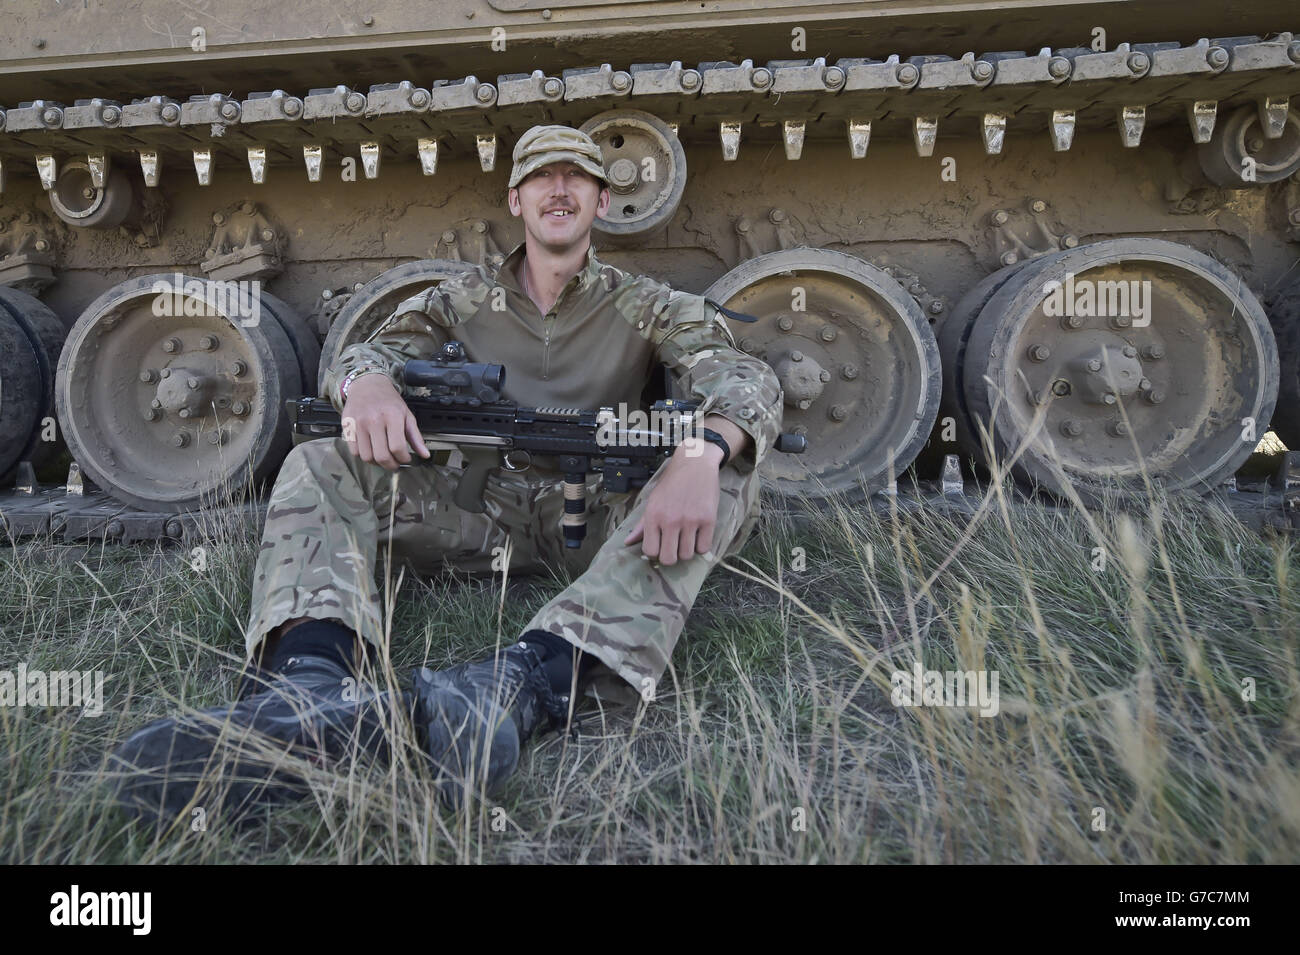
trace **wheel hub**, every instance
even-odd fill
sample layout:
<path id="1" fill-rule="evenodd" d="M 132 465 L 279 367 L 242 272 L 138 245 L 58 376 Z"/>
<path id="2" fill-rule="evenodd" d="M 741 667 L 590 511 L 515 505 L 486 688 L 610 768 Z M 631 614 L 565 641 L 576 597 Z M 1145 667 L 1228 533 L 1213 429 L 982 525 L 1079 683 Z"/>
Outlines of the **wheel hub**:
<path id="1" fill-rule="evenodd" d="M 637 170 L 636 164 L 632 160 L 625 158 L 620 158 L 611 163 L 608 170 L 610 178 L 610 184 L 613 191 L 622 195 L 630 194 L 636 190 Z"/>
<path id="2" fill-rule="evenodd" d="M 787 407 L 808 410 L 816 400 L 822 396 L 826 382 L 831 381 L 831 373 L 814 358 L 797 349 L 793 349 L 772 363 L 784 392 L 784 403 Z"/>
<path id="3" fill-rule="evenodd" d="M 229 377 L 215 373 L 215 369 L 182 365 L 162 369 L 159 373 L 153 401 L 150 406 L 189 419 L 203 418 L 212 414 L 215 408 L 230 407 L 233 382 Z"/>
<path id="4" fill-rule="evenodd" d="M 1135 347 L 1126 343 L 1112 342 L 1091 349 L 1069 362 L 1067 366 L 1073 374 L 1067 380 L 1071 382 L 1071 391 L 1087 404 L 1109 406 L 1136 393 L 1144 379 L 1143 368 Z"/>

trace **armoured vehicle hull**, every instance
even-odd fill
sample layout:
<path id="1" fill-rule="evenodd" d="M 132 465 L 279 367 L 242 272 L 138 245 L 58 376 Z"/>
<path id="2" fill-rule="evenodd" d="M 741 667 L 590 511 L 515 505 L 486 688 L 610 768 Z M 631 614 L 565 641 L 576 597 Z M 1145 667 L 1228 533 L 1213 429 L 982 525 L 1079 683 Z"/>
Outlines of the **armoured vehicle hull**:
<path id="1" fill-rule="evenodd" d="M 888 487 L 928 445 L 1066 496 L 1163 484 L 1204 490 L 1230 476 L 1272 424 L 1287 441 L 1300 438 L 1295 242 L 1300 235 L 1299 43 L 1287 32 L 1294 10 L 1269 2 L 1241 11 L 1162 3 L 605 4 L 498 0 L 370 10 L 298 2 L 265 10 L 138 4 L 130 14 L 55 4 L 15 16 L 0 43 L 0 276 L 1 424 L 8 439 L 0 470 L 22 477 L 57 425 L 80 469 L 123 503 L 180 512 L 272 475 L 289 444 L 283 401 L 315 391 L 321 370 L 341 348 L 368 335 L 400 299 L 472 263 L 492 261 L 523 237 L 503 206 L 512 143 L 535 122 L 582 124 L 604 149 L 616 195 L 597 239 L 603 257 L 759 317 L 732 328 L 742 347 L 768 360 L 783 381 L 786 427 L 809 436 L 808 454 L 768 465 L 771 486 L 784 493 L 869 492 Z"/>

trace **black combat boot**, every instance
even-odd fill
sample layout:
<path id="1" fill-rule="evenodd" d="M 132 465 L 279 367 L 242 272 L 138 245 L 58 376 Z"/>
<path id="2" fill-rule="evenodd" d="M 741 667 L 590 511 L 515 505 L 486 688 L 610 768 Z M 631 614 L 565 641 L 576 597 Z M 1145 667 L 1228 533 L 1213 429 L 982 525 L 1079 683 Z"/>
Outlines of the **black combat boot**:
<path id="1" fill-rule="evenodd" d="M 570 713 L 568 686 L 554 688 L 538 646 L 525 639 L 482 661 L 435 672 L 420 667 L 414 674 L 414 721 L 423 746 L 437 768 L 441 799 L 449 807 L 461 806 L 466 791 L 493 791 L 517 768 L 522 746 L 544 722 L 548 728 L 565 723 Z"/>
<path id="2" fill-rule="evenodd" d="M 121 775 L 116 800 L 133 815 L 148 820 L 172 821 L 180 812 L 201 806 L 211 815 L 218 803 L 233 820 L 257 808 L 292 801 L 307 793 L 305 780 L 278 763 L 285 752 L 315 761 L 339 759 L 357 751 L 386 756 L 391 719 L 389 693 L 378 693 L 357 677 L 340 653 L 291 631 L 263 679 L 264 689 L 232 705 L 210 709 L 193 716 L 160 720 L 131 735 L 110 757 L 110 770 Z M 404 694 L 393 703 L 406 710 L 410 699 Z M 205 792 L 198 793 L 200 781 L 206 775 Z M 313 622 L 302 628 L 330 626 Z"/>

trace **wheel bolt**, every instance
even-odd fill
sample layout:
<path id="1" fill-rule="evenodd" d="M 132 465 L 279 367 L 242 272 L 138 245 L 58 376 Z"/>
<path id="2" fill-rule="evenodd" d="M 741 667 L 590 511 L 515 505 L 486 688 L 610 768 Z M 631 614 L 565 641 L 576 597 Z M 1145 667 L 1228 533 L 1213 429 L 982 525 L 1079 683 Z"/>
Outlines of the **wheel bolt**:
<path id="1" fill-rule="evenodd" d="M 819 379 L 823 382 L 829 382 L 831 379 L 831 373 L 827 370 L 823 369 L 819 374 Z"/>
<path id="2" fill-rule="evenodd" d="M 1083 326 L 1083 320 L 1080 316 L 1074 315 L 1069 315 L 1062 318 L 1062 325 L 1069 329 L 1077 329 Z"/>
<path id="3" fill-rule="evenodd" d="M 139 380 L 144 383 L 151 384 L 158 380 L 158 373 L 152 369 L 146 369 L 140 373 Z"/>
<path id="4" fill-rule="evenodd" d="M 1002 210 L 998 210 L 993 213 L 991 218 L 994 225 L 1004 225 L 1008 220 L 1008 214 Z"/>
<path id="5" fill-rule="evenodd" d="M 171 374 L 171 369 L 167 368 L 163 368 L 159 373 L 160 377 L 164 379 L 169 378 Z"/>
<path id="6" fill-rule="evenodd" d="M 158 410 L 162 408 L 162 404 L 161 399 L 155 398 L 151 401 L 151 409 Z"/>
<path id="7" fill-rule="evenodd" d="M 1123 315 L 1118 315 L 1111 318 L 1111 323 L 1114 327 L 1121 328 L 1129 327 L 1131 324 L 1131 317 Z"/>
<path id="8" fill-rule="evenodd" d="M 1063 397 L 1069 395 L 1071 391 L 1070 383 L 1063 379 L 1057 379 L 1051 386 L 1052 393 L 1059 397 Z"/>
<path id="9" fill-rule="evenodd" d="M 210 335 L 203 335 L 199 341 L 199 347 L 206 351 L 213 351 L 217 349 L 219 345 L 219 340 L 216 336 Z"/>
<path id="10" fill-rule="evenodd" d="M 811 407 L 812 401 L 809 399 L 803 399 L 797 402 L 797 407 L 801 410 L 807 410 Z"/>
<path id="11" fill-rule="evenodd" d="M 218 397 L 215 402 L 216 407 L 223 409 L 227 409 L 230 405 L 230 399 L 225 397 Z"/>
<path id="12" fill-rule="evenodd" d="M 1031 392 L 1028 397 L 1031 403 L 1038 406 L 1046 405 L 1049 401 L 1053 393 L 1048 388 Z"/>
<path id="13" fill-rule="evenodd" d="M 806 426 L 802 425 L 797 425 L 792 429 L 792 433 L 799 435 L 806 436 L 807 432 Z"/>
<path id="14" fill-rule="evenodd" d="M 225 435 L 223 431 L 218 430 L 210 433 L 208 437 L 209 444 L 216 446 L 224 444 L 225 439 Z"/>
<path id="15" fill-rule="evenodd" d="M 1016 264 L 1019 260 L 1017 254 L 1011 250 L 1003 253 L 1000 259 L 1001 265 L 1008 266 Z"/>
<path id="16" fill-rule="evenodd" d="M 1153 389 L 1146 392 L 1145 397 L 1147 401 L 1153 404 L 1157 404 L 1163 402 L 1165 399 L 1165 393 L 1161 390 Z"/>
<path id="17" fill-rule="evenodd" d="M 841 405 L 833 405 L 829 411 L 829 415 L 832 420 L 841 421 L 848 416 L 848 409 Z"/>
<path id="18" fill-rule="evenodd" d="M 189 389 L 193 390 L 197 390 L 200 383 L 198 378 L 192 376 L 187 378 L 186 384 Z"/>
<path id="19" fill-rule="evenodd" d="M 1106 393 L 1103 397 L 1103 402 L 1108 405 L 1114 405 L 1117 401 L 1116 396 L 1112 393 Z"/>
<path id="20" fill-rule="evenodd" d="M 1121 437 L 1127 436 L 1130 432 L 1129 426 L 1123 421 L 1116 421 L 1111 424 L 1109 429 L 1114 436 Z"/>
<path id="21" fill-rule="evenodd" d="M 1139 390 L 1145 392 L 1151 390 L 1152 384 L 1150 380 L 1146 378 L 1142 378 L 1139 382 Z"/>
<path id="22" fill-rule="evenodd" d="M 174 518 L 168 520 L 165 525 L 165 533 L 169 538 L 179 539 L 183 536 L 184 530 L 184 526 L 179 519 Z"/>
<path id="23" fill-rule="evenodd" d="M 190 442 L 190 437 L 188 433 L 182 431 L 180 432 L 176 432 L 173 436 L 171 442 L 174 447 L 181 448 L 187 447 Z"/>
<path id="24" fill-rule="evenodd" d="M 95 194 L 95 189 L 88 187 L 83 189 L 81 193 L 83 198 L 88 200 L 93 198 Z"/>
<path id="25" fill-rule="evenodd" d="M 796 350 L 791 353 L 790 357 L 792 361 L 798 362 L 803 360 L 804 356 L 802 352 Z"/>
<path id="26" fill-rule="evenodd" d="M 1095 358 L 1088 360 L 1087 365 L 1088 370 L 1094 372 L 1099 372 L 1102 367 L 1102 362 L 1098 359 Z"/>
<path id="27" fill-rule="evenodd" d="M 249 411 L 249 405 L 243 401 L 234 401 L 231 406 L 231 410 L 233 414 L 241 416 L 245 414 Z"/>
<path id="28" fill-rule="evenodd" d="M 1061 423 L 1060 429 L 1063 434 L 1069 437 L 1077 437 L 1083 433 L 1083 424 L 1075 419 L 1067 419 Z"/>
<path id="29" fill-rule="evenodd" d="M 177 412 L 178 416 L 184 419 L 191 417 L 191 413 L 190 409 L 186 408 L 182 408 Z"/>
<path id="30" fill-rule="evenodd" d="M 1047 360 L 1050 356 L 1051 352 L 1049 347 L 1041 343 L 1032 345 L 1028 351 L 1029 357 L 1036 362 L 1042 362 Z"/>
<path id="31" fill-rule="evenodd" d="M 837 333 L 835 329 L 829 325 L 823 327 L 820 332 L 820 338 L 826 342 L 831 342 L 835 340 Z"/>
<path id="32" fill-rule="evenodd" d="M 162 343 L 162 348 L 165 353 L 175 353 L 181 351 L 182 347 L 182 344 L 179 339 L 173 337 L 166 340 Z"/>
<path id="33" fill-rule="evenodd" d="M 1031 204 L 1031 208 L 1032 212 L 1040 214 L 1046 211 L 1046 203 L 1042 200 L 1034 200 Z"/>
<path id="34" fill-rule="evenodd" d="M 1123 347 L 1122 352 L 1124 356 L 1129 358 L 1136 357 L 1137 353 L 1137 348 L 1131 345 L 1127 345 Z"/>
<path id="35" fill-rule="evenodd" d="M 848 364 L 842 367 L 841 376 L 847 380 L 854 380 L 858 375 L 858 370 L 856 366 L 851 364 Z"/>
<path id="36" fill-rule="evenodd" d="M 790 331 L 793 326 L 793 320 L 788 317 L 784 316 L 778 319 L 778 327 L 783 331 Z"/>
<path id="37" fill-rule="evenodd" d="M 931 314 L 938 315 L 944 313 L 946 306 L 942 301 L 934 300 L 929 304 L 928 309 Z"/>
<path id="38" fill-rule="evenodd" d="M 242 360 L 236 360 L 232 363 L 231 368 L 232 374 L 236 377 L 241 377 L 247 373 L 247 364 Z"/>
<path id="39" fill-rule="evenodd" d="M 1166 352 L 1163 345 L 1157 343 L 1146 346 L 1142 351 L 1143 357 L 1149 359 L 1159 359 L 1163 357 Z"/>
<path id="40" fill-rule="evenodd" d="M 157 408 L 151 407 L 145 412 L 144 419 L 151 422 L 157 420 L 161 417 L 161 413 Z"/>

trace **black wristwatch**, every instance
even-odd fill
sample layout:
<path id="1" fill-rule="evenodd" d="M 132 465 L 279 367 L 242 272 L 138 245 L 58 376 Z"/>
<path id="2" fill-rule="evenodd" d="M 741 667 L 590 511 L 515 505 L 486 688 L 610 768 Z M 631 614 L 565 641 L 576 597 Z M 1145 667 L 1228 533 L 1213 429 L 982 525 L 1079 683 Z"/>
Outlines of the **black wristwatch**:
<path id="1" fill-rule="evenodd" d="M 729 461 L 731 454 L 730 447 L 723 437 L 718 433 L 710 429 L 704 428 L 701 431 L 701 436 L 704 441 L 714 444 L 722 449 L 723 453 L 723 458 L 719 466 L 720 468 L 725 466 Z"/>

